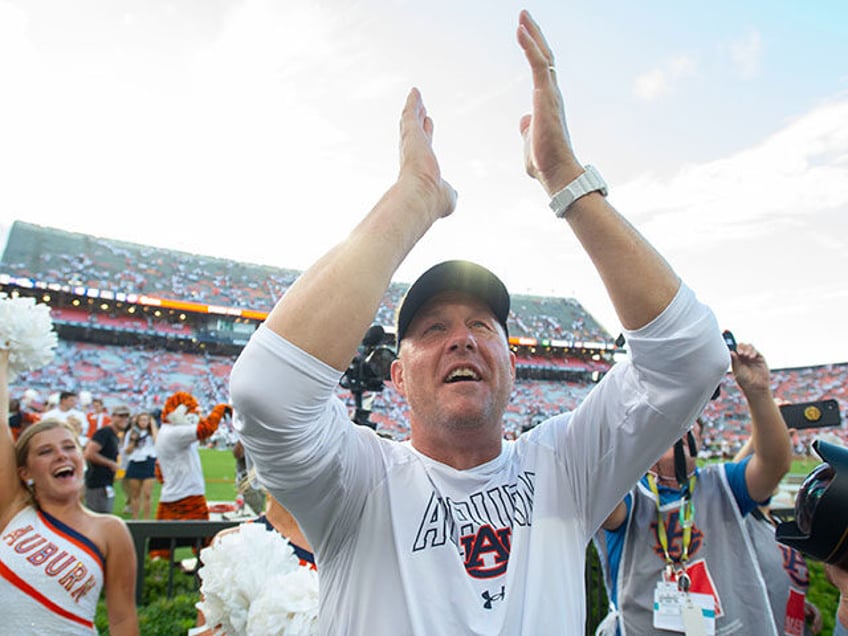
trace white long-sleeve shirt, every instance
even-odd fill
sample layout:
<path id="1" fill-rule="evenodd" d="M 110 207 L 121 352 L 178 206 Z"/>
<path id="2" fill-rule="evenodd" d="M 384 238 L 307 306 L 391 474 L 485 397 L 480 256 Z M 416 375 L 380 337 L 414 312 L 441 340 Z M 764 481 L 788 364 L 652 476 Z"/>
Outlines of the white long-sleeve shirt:
<path id="1" fill-rule="evenodd" d="M 321 585 L 320 631 L 327 634 L 582 634 L 585 620 L 584 562 L 586 545 L 603 520 L 644 472 L 695 420 L 727 369 L 728 355 L 712 313 L 684 285 L 666 310 L 647 326 L 627 334 L 631 357 L 614 367 L 575 411 L 554 417 L 512 442 L 504 442 L 500 456 L 471 470 L 457 470 L 420 454 L 409 444 L 381 439 L 370 429 L 352 424 L 344 404 L 333 395 L 340 373 L 262 326 L 254 335 L 232 370 L 231 393 L 243 442 L 269 492 L 295 515 L 315 551 Z"/>
<path id="2" fill-rule="evenodd" d="M 205 483 L 203 470 L 198 451 L 199 445 L 196 425 L 182 425 L 165 423 L 158 432 L 154 447 L 163 477 L 163 483 L 160 495 L 160 501 L 170 503 L 191 496 L 205 495 Z"/>

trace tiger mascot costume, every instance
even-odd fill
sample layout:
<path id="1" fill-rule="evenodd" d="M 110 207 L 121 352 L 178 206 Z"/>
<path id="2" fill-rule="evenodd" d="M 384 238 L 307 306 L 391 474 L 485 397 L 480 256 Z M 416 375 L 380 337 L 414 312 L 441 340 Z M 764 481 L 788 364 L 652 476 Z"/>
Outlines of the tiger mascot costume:
<path id="1" fill-rule="evenodd" d="M 228 404 L 217 404 L 206 418 L 202 418 L 197 400 L 188 392 L 176 392 L 168 398 L 163 408 L 161 416 L 162 424 L 155 443 L 158 469 L 162 487 L 156 514 L 156 520 L 209 520 L 209 515 L 205 492 L 205 480 L 198 450 L 199 442 L 212 436 L 223 418 L 233 412 Z M 168 557 L 169 551 L 160 548 L 168 542 L 151 540 L 151 557 Z"/>

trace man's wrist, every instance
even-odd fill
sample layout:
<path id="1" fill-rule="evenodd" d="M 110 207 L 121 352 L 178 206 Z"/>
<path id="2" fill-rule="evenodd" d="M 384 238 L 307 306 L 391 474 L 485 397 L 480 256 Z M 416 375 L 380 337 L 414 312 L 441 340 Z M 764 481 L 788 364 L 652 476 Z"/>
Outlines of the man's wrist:
<path id="1" fill-rule="evenodd" d="M 597 170 L 592 165 L 586 165 L 585 170 L 559 191 L 552 196 L 549 206 L 558 218 L 563 218 L 574 203 L 588 194 L 597 193 L 605 197 L 608 191 L 606 183 Z"/>
<path id="2" fill-rule="evenodd" d="M 565 162 L 563 162 L 551 176 L 540 180 L 548 195 L 552 197 L 581 175 L 585 170 L 584 166 L 575 159 Z"/>
<path id="3" fill-rule="evenodd" d="M 739 385 L 743 394 L 749 402 L 754 401 L 763 401 L 774 402 L 774 397 L 769 386 L 762 386 L 750 385 L 745 387 Z"/>
<path id="4" fill-rule="evenodd" d="M 422 179 L 408 175 L 401 175 L 384 195 L 376 207 L 386 207 L 389 215 L 392 219 L 397 219 L 399 210 L 405 211 L 403 224 L 406 228 L 410 220 L 415 227 L 414 231 L 418 236 L 422 235 L 439 219 L 445 216 L 450 212 L 437 185 Z"/>

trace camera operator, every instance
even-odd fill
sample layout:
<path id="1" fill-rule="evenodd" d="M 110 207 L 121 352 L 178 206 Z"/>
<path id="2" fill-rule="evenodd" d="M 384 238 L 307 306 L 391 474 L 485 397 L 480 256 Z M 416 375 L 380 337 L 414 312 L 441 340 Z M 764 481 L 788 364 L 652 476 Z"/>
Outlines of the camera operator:
<path id="1" fill-rule="evenodd" d="M 699 418 L 688 435 L 668 449 L 613 510 L 594 539 L 605 568 L 605 583 L 612 608 L 603 625 L 603 634 L 652 633 L 656 629 L 680 631 L 684 623 L 682 607 L 694 597 L 707 612 L 699 612 L 705 629 L 712 622 L 715 633 L 741 633 L 778 634 L 777 623 L 767 624 L 763 618 L 772 614 L 767 588 L 754 554 L 750 549 L 744 518 L 761 503 L 767 501 L 791 465 L 790 439 L 770 389 L 770 372 L 764 357 L 752 344 L 730 342 L 733 376 L 745 399 L 751 416 L 751 455 L 736 461 L 697 467 L 696 461 L 703 425 Z M 714 619 L 708 609 L 717 608 Z"/>
<path id="2" fill-rule="evenodd" d="M 824 463 L 820 464 L 807 475 L 798 492 L 795 503 L 795 519 L 778 525 L 776 537 L 779 541 L 825 563 L 825 569 L 829 579 L 839 590 L 841 595 L 836 617 L 835 636 L 848 636 L 848 541 L 845 530 L 848 524 L 848 476 L 848 449 L 816 439 L 812 447 Z"/>
<path id="3" fill-rule="evenodd" d="M 363 396 L 365 392 L 378 393 L 384 389 L 384 382 L 390 379 L 390 368 L 392 363 L 396 358 L 394 351 L 384 344 L 385 334 L 383 327 L 375 323 L 366 332 L 354 358 L 339 383 L 342 387 L 349 390 L 355 401 L 355 410 L 352 419 L 354 423 L 376 429 L 376 424 L 370 420 L 370 400 L 366 401 Z"/>

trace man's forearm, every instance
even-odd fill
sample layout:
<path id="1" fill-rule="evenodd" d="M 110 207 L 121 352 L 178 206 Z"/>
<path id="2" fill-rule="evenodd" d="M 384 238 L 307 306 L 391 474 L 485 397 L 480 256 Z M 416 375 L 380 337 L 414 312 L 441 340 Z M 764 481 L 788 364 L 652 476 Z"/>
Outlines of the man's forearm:
<path id="1" fill-rule="evenodd" d="M 751 444 L 753 456 L 746 472 L 746 480 L 751 497 L 758 501 L 768 498 L 791 467 L 791 443 L 786 426 L 770 390 L 765 389 L 743 391 L 751 413 Z"/>
<path id="2" fill-rule="evenodd" d="M 680 286 L 680 279 L 659 253 L 640 235 L 638 231 L 599 194 L 591 194 L 577 200 L 571 207 L 565 218 L 593 262 L 602 279 L 623 327 L 630 330 L 641 328 L 659 315 L 672 300 Z"/>
<path id="3" fill-rule="evenodd" d="M 753 452 L 758 455 L 766 461 L 775 465 L 777 470 L 784 468 L 788 470 L 791 459 L 791 443 L 786 426 L 770 390 L 753 393 L 744 393 L 749 406 L 752 423 L 752 438 Z"/>
<path id="4" fill-rule="evenodd" d="M 673 299 L 680 285 L 678 278 L 671 268 L 649 243 L 614 209 L 597 190 L 575 199 L 564 212 L 566 219 L 600 274 L 623 327 L 629 330 L 639 329 L 661 314 Z M 526 10 L 519 15 L 518 41 L 531 68 L 533 81 L 533 112 L 521 118 L 519 126 L 524 142 L 525 169 L 530 176 L 538 180 L 550 198 L 582 175 L 584 169 L 573 148 L 567 128 L 563 98 L 557 82 L 553 53 L 539 26 Z"/>

